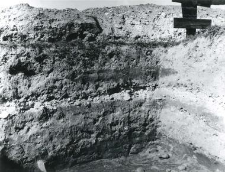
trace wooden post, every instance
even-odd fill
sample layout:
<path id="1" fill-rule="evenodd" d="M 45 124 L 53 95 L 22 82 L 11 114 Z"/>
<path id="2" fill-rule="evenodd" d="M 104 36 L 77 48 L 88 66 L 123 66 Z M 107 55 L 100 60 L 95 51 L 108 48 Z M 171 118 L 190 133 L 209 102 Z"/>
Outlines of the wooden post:
<path id="1" fill-rule="evenodd" d="M 182 10 L 183 18 L 186 19 L 197 19 L 197 5 L 192 3 L 192 1 L 189 2 L 183 3 L 182 4 Z M 195 35 L 196 33 L 196 29 L 194 28 L 186 28 L 186 33 L 187 37 L 191 35 Z"/>

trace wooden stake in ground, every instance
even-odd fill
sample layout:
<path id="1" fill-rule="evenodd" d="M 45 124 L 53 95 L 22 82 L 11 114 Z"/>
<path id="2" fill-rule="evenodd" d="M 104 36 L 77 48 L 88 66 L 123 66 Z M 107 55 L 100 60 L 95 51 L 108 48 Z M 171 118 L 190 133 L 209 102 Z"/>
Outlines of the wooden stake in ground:
<path id="1" fill-rule="evenodd" d="M 196 33 L 196 29 L 205 29 L 210 26 L 211 26 L 211 20 L 205 19 L 197 19 L 197 8 L 198 4 L 200 6 L 210 7 L 212 2 L 210 1 L 212 0 L 172 0 L 173 2 L 177 2 L 181 3 L 182 9 L 183 18 L 174 18 L 174 28 L 186 28 L 186 31 L 187 37 L 191 35 L 195 35 Z"/>
<path id="2" fill-rule="evenodd" d="M 193 19 L 197 19 L 197 5 L 193 5 L 195 4 L 188 2 L 190 3 L 182 3 L 182 10 L 183 18 L 186 19 Z M 195 35 L 196 33 L 196 28 L 192 28 L 186 27 L 186 34 L 189 35 Z M 189 21 L 187 20 L 186 21 L 187 24 L 188 22 L 190 26 L 190 21 L 190 20 Z"/>

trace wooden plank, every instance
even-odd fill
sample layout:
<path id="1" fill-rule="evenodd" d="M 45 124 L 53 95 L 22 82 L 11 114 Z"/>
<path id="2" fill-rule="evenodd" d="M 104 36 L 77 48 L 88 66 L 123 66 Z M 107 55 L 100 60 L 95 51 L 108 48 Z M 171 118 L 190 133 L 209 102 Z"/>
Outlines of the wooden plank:
<path id="1" fill-rule="evenodd" d="M 206 28 L 211 26 L 211 20 L 205 19 L 194 19 L 178 18 L 174 18 L 174 28 L 180 28 L 195 29 L 206 29 Z"/>
<path id="2" fill-rule="evenodd" d="M 212 0 L 212 5 L 225 5 L 225 0 Z"/>
<path id="3" fill-rule="evenodd" d="M 209 7 L 212 5 L 212 0 L 206 0 L 202 1 L 204 0 L 200 1 L 198 0 L 197 4 L 198 6 Z"/>
<path id="4" fill-rule="evenodd" d="M 182 3 L 182 10 L 183 18 L 196 19 L 197 19 L 197 5 L 194 4 Z M 196 33 L 196 29 L 194 28 L 195 29 L 190 28 L 186 28 L 186 33 L 187 37 L 191 35 L 195 35 Z"/>
<path id="5" fill-rule="evenodd" d="M 172 2 L 176 2 L 184 4 L 197 5 L 197 6 L 210 7 L 211 6 L 213 2 L 212 1 L 214 0 L 172 0 Z M 225 1 L 225 0 L 222 0 L 224 1 Z"/>
<path id="6" fill-rule="evenodd" d="M 213 5 L 225 5 L 225 0 L 172 0 L 172 2 L 184 3 L 188 4 L 187 3 L 200 6 L 205 6 L 210 5 L 208 6 Z"/>
<path id="7" fill-rule="evenodd" d="M 183 18 L 189 18 L 196 19 L 197 17 L 197 5 L 185 4 L 182 3 L 182 10 Z"/>
<path id="8" fill-rule="evenodd" d="M 196 29 L 186 29 L 186 33 L 187 37 L 191 35 L 195 35 L 196 33 Z"/>

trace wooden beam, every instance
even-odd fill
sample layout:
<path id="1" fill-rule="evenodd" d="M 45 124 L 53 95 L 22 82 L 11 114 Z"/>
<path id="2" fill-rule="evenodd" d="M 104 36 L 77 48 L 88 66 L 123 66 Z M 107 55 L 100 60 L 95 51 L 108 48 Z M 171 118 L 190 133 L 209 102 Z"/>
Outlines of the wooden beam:
<path id="1" fill-rule="evenodd" d="M 225 5 L 225 0 L 172 0 L 172 2 L 184 3 L 188 4 L 187 3 L 191 4 L 190 3 L 194 5 L 201 6 L 205 6 L 209 5 L 210 8 L 210 5 Z"/>
<path id="2" fill-rule="evenodd" d="M 196 35 L 196 29 L 186 29 L 186 35 L 187 37 Z"/>
<path id="3" fill-rule="evenodd" d="M 198 0 L 198 1 L 197 5 L 200 6 L 207 7 L 211 7 L 212 3 L 212 0 L 206 0 L 202 1 L 204 0 L 200 1 Z"/>
<path id="4" fill-rule="evenodd" d="M 212 1 L 214 0 L 172 0 L 172 2 L 176 2 L 184 4 L 190 4 L 199 6 L 203 6 L 210 7 L 212 5 Z"/>
<path id="5" fill-rule="evenodd" d="M 185 4 L 182 3 L 182 10 L 183 18 L 187 18 L 196 19 L 197 17 L 197 5 Z"/>
<path id="6" fill-rule="evenodd" d="M 225 0 L 212 0 L 212 5 L 225 5 Z"/>
<path id="7" fill-rule="evenodd" d="M 196 6 L 210 7 L 212 5 L 212 1 L 214 0 L 172 0 L 172 2 L 176 2 L 184 4 L 188 4 Z M 225 0 L 220 0 L 221 1 L 225 1 Z M 218 0 L 216 0 L 218 1 L 220 1 Z M 224 3 L 225 5 L 225 2 Z"/>
<path id="8" fill-rule="evenodd" d="M 182 3 L 182 10 L 183 18 L 190 19 L 197 19 L 197 5 L 196 5 L 189 3 Z M 196 33 L 196 29 L 194 28 L 195 29 L 191 28 L 186 28 L 186 33 L 187 37 L 192 36 L 190 35 L 195 35 Z"/>
<path id="9" fill-rule="evenodd" d="M 179 28 L 194 29 L 206 29 L 206 28 L 211 26 L 211 20 L 205 19 L 194 19 L 178 18 L 174 18 L 174 28 Z"/>

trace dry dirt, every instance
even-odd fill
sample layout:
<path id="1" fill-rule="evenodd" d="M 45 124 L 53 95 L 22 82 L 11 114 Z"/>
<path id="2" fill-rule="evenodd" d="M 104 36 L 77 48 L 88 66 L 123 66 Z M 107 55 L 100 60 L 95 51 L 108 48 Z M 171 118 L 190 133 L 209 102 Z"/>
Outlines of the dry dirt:
<path id="1" fill-rule="evenodd" d="M 181 16 L 180 7 L 148 5 L 130 6 L 107 8 L 89 9 L 81 12 L 75 9 L 55 10 L 33 8 L 26 4 L 22 4 L 3 10 L 0 14 L 0 127 L 0 139 L 1 159 L 8 160 L 32 171 L 38 171 L 36 161 L 41 160 L 46 161 L 47 171 L 63 172 L 82 171 L 109 171 L 113 172 L 138 171 L 155 172 L 159 171 L 223 172 L 225 161 L 225 103 L 224 68 L 225 24 L 225 11 L 200 8 L 198 12 L 200 18 L 211 18 L 215 26 L 204 31 L 199 31 L 197 36 L 186 40 L 184 30 L 173 29 L 173 17 Z M 16 169 L 10 169 L 0 160 L 0 171 L 7 170 L 11 172 Z"/>

